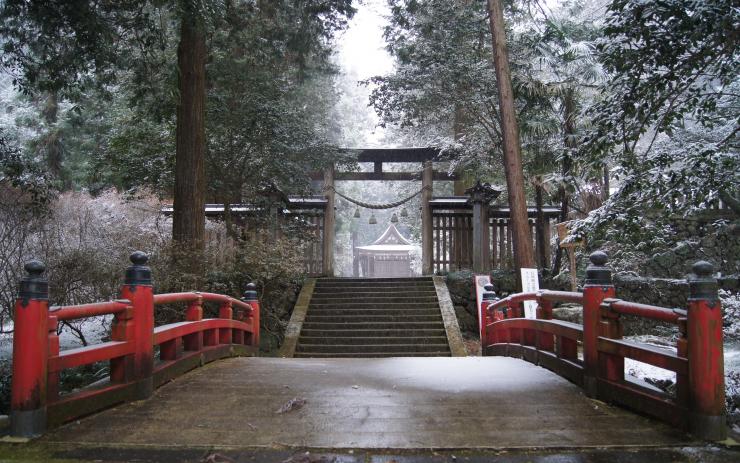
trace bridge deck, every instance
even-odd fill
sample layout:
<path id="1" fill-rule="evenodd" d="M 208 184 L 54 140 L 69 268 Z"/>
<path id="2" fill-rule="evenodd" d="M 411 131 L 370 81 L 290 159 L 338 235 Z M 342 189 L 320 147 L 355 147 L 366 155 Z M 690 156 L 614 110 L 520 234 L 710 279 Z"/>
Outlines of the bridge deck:
<path id="1" fill-rule="evenodd" d="M 42 438 L 47 442 L 112 445 L 209 446 L 241 448 L 260 446 L 288 446 L 322 448 L 516 448 L 672 445 L 688 442 L 687 436 L 662 424 L 586 398 L 578 387 L 546 370 L 516 359 L 491 357 L 458 358 L 308 359 L 238 358 L 212 363 L 160 388 L 150 400 L 123 405 L 57 429 Z M 294 396 L 307 400 L 303 407 L 281 414 L 275 412 Z"/>

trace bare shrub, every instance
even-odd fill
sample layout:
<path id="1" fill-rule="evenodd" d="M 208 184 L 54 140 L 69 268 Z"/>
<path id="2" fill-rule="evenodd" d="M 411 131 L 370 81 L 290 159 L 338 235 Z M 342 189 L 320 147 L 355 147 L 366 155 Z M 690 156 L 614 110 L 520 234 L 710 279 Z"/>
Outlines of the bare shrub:
<path id="1" fill-rule="evenodd" d="M 80 192 L 69 192 L 60 195 L 43 210 L 34 209 L 3 198 L 0 208 L 0 261 L 2 268 L 0 279 L 0 291 L 2 306 L 0 313 L 0 324 L 4 329 L 11 318 L 18 280 L 23 276 L 23 263 L 33 258 L 42 260 L 46 265 L 52 304 L 60 305 L 75 304 L 116 298 L 128 256 L 132 250 L 139 249 L 151 252 L 162 247 L 168 241 L 169 228 L 159 215 L 159 205 L 154 198 L 127 199 L 112 190 L 96 197 Z M 86 342 L 83 331 L 77 324 L 65 324 L 76 333 L 82 342 Z"/>
<path id="2" fill-rule="evenodd" d="M 239 297 L 248 282 L 256 282 L 263 296 L 286 282 L 300 280 L 303 270 L 299 240 L 288 236 L 271 243 L 263 233 L 250 234 L 250 239 L 235 239 L 229 236 L 223 223 L 207 222 L 207 247 L 199 259 L 201 264 L 196 272 L 181 265 L 183 255 L 190 252 L 181 249 L 171 241 L 171 220 L 160 214 L 161 203 L 154 196 L 141 196 L 135 199 L 127 198 L 113 190 L 95 197 L 79 192 L 64 193 L 54 200 L 45 211 L 34 211 L 24 207 L 16 207 L 3 200 L 0 206 L 0 260 L 3 272 L 0 287 L 2 302 L 0 321 L 5 327 L 11 318 L 18 282 L 23 275 L 23 263 L 33 258 L 46 262 L 51 300 L 54 305 L 77 304 L 117 298 L 130 252 L 140 250 L 149 253 L 156 293 L 197 290 L 217 292 Z M 164 322 L 182 319 L 182 308 L 164 308 L 158 315 L 158 321 Z"/>

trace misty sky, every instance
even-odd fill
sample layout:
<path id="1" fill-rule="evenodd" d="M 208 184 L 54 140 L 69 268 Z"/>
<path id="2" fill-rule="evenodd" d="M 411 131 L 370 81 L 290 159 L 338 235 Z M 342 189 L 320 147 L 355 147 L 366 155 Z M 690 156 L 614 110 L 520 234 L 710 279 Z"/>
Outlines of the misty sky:
<path id="1" fill-rule="evenodd" d="M 362 80 L 376 75 L 385 74 L 393 70 L 393 60 L 385 49 L 385 43 L 382 36 L 383 29 L 387 22 L 385 18 L 389 13 L 385 0 L 366 0 L 358 6 L 358 10 L 348 28 L 338 40 L 338 59 L 344 70 L 349 73 L 354 72 Z"/>
<path id="2" fill-rule="evenodd" d="M 384 75 L 393 71 L 394 61 L 385 49 L 385 42 L 382 35 L 383 29 L 387 23 L 386 17 L 389 13 L 386 0 L 366 0 L 358 6 L 358 10 L 346 31 L 341 34 L 337 41 L 336 59 L 345 78 L 354 82 L 378 75 Z M 385 139 L 386 132 L 382 128 L 373 126 L 378 123 L 378 118 L 374 111 L 366 105 L 370 102 L 366 99 L 364 105 L 358 105 L 353 110 L 366 114 L 368 119 L 375 122 L 364 130 L 362 137 L 366 140 L 365 147 L 392 146 L 389 140 Z M 358 92 L 368 96 L 372 87 L 359 87 Z"/>

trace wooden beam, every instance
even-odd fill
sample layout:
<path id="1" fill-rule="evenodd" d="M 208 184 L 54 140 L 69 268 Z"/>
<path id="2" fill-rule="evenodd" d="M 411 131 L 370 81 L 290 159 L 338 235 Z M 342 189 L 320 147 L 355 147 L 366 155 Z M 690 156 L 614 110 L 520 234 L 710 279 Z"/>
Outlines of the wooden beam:
<path id="1" fill-rule="evenodd" d="M 409 172 L 337 172 L 335 175 L 335 181 L 418 181 L 422 178 L 419 173 Z M 453 181 L 458 179 L 458 174 L 449 174 L 445 172 L 433 172 L 433 181 Z M 310 173 L 311 180 L 323 180 L 323 172 Z"/>
<path id="2" fill-rule="evenodd" d="M 414 162 L 419 163 L 427 161 L 437 160 L 440 150 L 433 148 L 400 148 L 396 149 L 347 149 L 346 152 L 352 153 L 356 153 L 357 162 Z"/>

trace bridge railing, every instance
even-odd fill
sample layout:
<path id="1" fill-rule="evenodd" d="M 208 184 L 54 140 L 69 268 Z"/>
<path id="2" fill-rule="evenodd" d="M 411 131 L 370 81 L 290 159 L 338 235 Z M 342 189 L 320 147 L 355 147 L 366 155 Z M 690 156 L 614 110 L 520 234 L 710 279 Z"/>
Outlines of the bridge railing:
<path id="1" fill-rule="evenodd" d="M 13 373 L 11 389 L 11 434 L 20 437 L 31 437 L 41 434 L 48 428 L 122 402 L 148 398 L 156 387 L 189 370 L 208 362 L 229 356 L 254 354 L 259 344 L 259 304 L 254 285 L 249 284 L 242 300 L 219 294 L 191 292 L 154 295 L 147 254 L 136 252 L 131 255 L 132 265 L 127 269 L 119 300 L 89 304 L 49 307 L 48 283 L 44 277 L 45 265 L 37 260 L 26 264 L 27 275 L 21 282 L 15 308 L 13 345 Z M 58 324 L 62 321 L 85 319 L 112 314 L 110 340 L 82 347 L 60 350 Z M 100 362 L 109 362 L 109 377 L 69 394 L 60 394 L 60 373 L 68 369 L 94 364 Z M 157 304 L 186 304 L 185 321 L 154 327 L 154 308 Z M 203 304 L 207 302 L 219 304 L 218 318 L 203 319 Z"/>
<path id="2" fill-rule="evenodd" d="M 597 252 L 591 255 L 583 292 L 542 291 L 516 294 L 498 300 L 491 285 L 484 288 L 480 310 L 482 355 L 500 355 L 521 358 L 554 371 L 582 387 L 590 397 L 619 404 L 662 420 L 702 438 L 719 441 L 726 436 L 722 320 L 722 314 L 711 263 L 699 262 L 693 266 L 693 274 L 689 280 L 690 295 L 687 309 L 668 308 L 617 300 L 605 253 Z M 643 343 L 623 339 L 622 315 L 651 319 L 676 325 L 678 330 L 675 352 Z M 624 359 L 631 359 L 676 373 L 675 393 L 669 394 L 646 383 L 625 375 Z M 552 305 L 557 302 L 569 302 L 583 304 L 583 325 L 552 319 Z M 537 301 L 537 319 L 524 319 L 521 304 L 525 301 Z"/>

